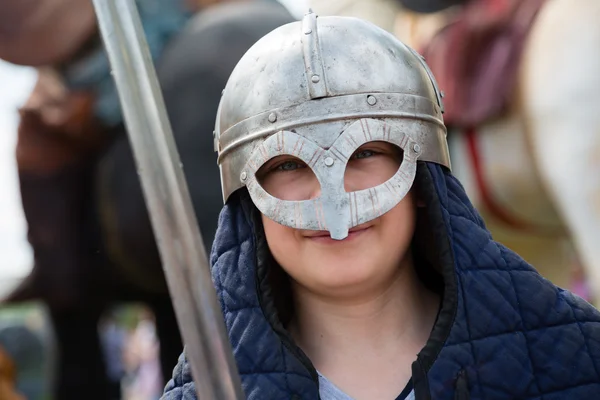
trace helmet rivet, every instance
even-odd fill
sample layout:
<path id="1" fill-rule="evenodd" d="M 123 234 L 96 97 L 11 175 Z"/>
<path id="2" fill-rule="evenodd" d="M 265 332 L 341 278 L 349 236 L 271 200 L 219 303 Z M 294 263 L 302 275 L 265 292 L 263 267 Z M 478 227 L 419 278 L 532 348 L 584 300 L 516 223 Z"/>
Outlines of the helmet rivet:
<path id="1" fill-rule="evenodd" d="M 331 167 L 334 163 L 334 162 L 333 158 L 329 157 L 326 157 L 324 161 L 324 162 L 327 167 Z"/>
<path id="2" fill-rule="evenodd" d="M 270 113 L 272 114 L 269 114 L 268 118 L 269 122 L 273 123 L 277 121 L 277 115 L 274 113 Z"/>
<path id="3" fill-rule="evenodd" d="M 305 35 L 308 35 L 312 33 L 312 30 L 309 26 L 304 32 Z"/>
<path id="4" fill-rule="evenodd" d="M 312 82 L 314 83 L 318 83 L 320 81 L 320 77 L 317 75 L 313 75 L 311 79 Z"/>
<path id="5" fill-rule="evenodd" d="M 245 182 L 247 179 L 247 173 L 248 172 L 244 171 L 242 172 L 240 177 L 242 182 Z"/>
<path id="6" fill-rule="evenodd" d="M 377 103 L 377 99 L 374 96 L 370 95 L 367 98 L 367 103 L 372 106 L 376 104 Z"/>
<path id="7" fill-rule="evenodd" d="M 415 153 L 419 153 L 421 150 L 420 146 L 418 146 L 420 145 L 415 143 L 412 147 Z"/>
<path id="8" fill-rule="evenodd" d="M 443 98 L 445 97 L 445 92 L 443 91 L 440 92 L 440 97 Z"/>

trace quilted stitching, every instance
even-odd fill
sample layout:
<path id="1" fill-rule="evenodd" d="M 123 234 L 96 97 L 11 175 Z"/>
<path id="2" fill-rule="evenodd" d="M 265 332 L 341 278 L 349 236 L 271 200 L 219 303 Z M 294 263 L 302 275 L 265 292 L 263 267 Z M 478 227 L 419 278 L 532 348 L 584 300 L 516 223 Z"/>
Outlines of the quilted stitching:
<path id="1" fill-rule="evenodd" d="M 164 400 L 183 400 L 196 399 L 195 389 L 191 373 L 191 369 L 188 363 L 184 352 L 180 357 L 173 374 L 173 378 L 170 380 L 165 389 L 165 393 L 161 399 Z"/>
<path id="2" fill-rule="evenodd" d="M 467 371 L 471 387 L 471 398 L 500 399 L 512 398 L 527 399 L 548 399 L 560 398 L 577 399 L 600 398 L 600 376 L 598 372 L 600 341 L 600 317 L 593 307 L 566 291 L 559 289 L 543 278 L 521 258 L 492 239 L 479 218 L 473 218 L 474 210 L 457 180 L 434 165 L 428 165 L 436 183 L 455 258 L 459 290 L 459 305 L 456 323 L 444 348 L 428 375 L 433 399 L 453 399 L 453 391 L 449 384 L 461 369 Z"/>

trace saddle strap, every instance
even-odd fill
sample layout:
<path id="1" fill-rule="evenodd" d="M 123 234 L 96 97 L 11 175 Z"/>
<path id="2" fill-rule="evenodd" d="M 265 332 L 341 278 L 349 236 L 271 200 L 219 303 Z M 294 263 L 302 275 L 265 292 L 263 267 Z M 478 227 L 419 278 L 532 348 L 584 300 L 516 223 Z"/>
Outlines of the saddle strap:
<path id="1" fill-rule="evenodd" d="M 526 221 L 515 215 L 501 205 L 496 201 L 485 176 L 481 154 L 478 145 L 478 139 L 475 127 L 469 127 L 465 132 L 468 150 L 473 170 L 476 185 L 484 208 L 496 219 L 512 229 L 526 233 L 547 237 L 559 237 L 564 235 L 558 228 L 544 226 Z"/>

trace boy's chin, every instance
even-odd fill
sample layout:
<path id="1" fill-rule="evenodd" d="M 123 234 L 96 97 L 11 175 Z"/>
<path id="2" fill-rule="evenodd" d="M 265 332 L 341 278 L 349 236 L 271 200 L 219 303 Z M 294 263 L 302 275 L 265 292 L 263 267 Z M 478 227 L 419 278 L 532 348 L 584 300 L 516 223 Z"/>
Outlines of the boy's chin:
<path id="1" fill-rule="evenodd" d="M 321 259 L 313 263 L 315 280 L 319 286 L 328 291 L 336 292 L 338 291 L 343 292 L 359 290 L 364 286 L 370 286 L 375 282 L 387 279 L 389 273 L 383 265 L 376 265 L 373 258 L 366 260 L 355 257 L 348 256 L 346 257 L 339 257 L 336 259 Z"/>

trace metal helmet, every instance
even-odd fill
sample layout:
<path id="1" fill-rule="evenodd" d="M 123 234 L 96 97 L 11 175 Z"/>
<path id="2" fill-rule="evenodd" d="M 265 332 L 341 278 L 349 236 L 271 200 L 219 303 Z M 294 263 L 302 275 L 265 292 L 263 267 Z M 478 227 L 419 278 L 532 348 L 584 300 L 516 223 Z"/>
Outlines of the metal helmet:
<path id="1" fill-rule="evenodd" d="M 377 218 L 396 206 L 408 192 L 415 178 L 417 160 L 434 162 L 450 168 L 450 164 L 441 96 L 433 76 L 421 56 L 381 28 L 360 19 L 345 17 L 319 17 L 310 11 L 302 21 L 287 24 L 269 33 L 248 50 L 231 74 L 220 102 L 214 134 L 225 202 L 234 191 L 246 186 L 254 203 L 263 214 L 281 224 L 300 229 L 329 231 L 333 239 L 345 239 L 350 228 Z M 347 161 L 360 146 L 370 141 L 387 141 L 403 149 L 403 159 L 398 171 L 387 181 L 373 188 L 347 193 L 344 188 L 344 174 Z M 321 186 L 321 193 L 317 198 L 300 201 L 289 201 L 275 198 L 262 188 L 255 174 L 270 159 L 285 154 L 297 157 L 313 170 Z"/>

